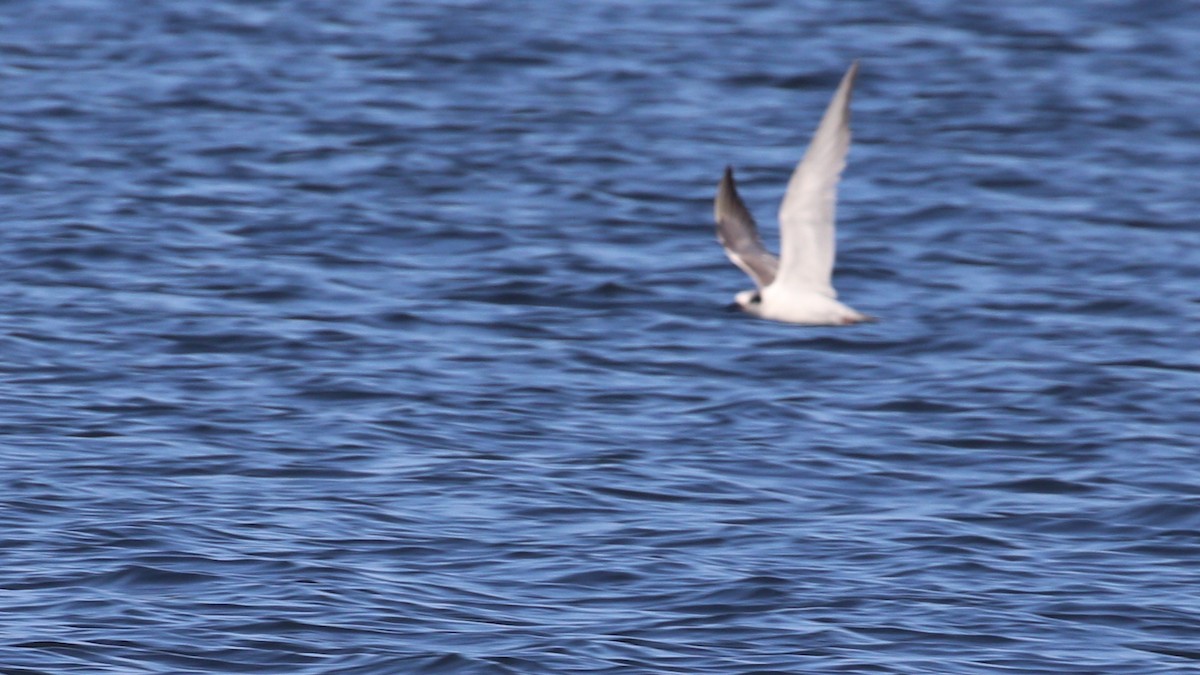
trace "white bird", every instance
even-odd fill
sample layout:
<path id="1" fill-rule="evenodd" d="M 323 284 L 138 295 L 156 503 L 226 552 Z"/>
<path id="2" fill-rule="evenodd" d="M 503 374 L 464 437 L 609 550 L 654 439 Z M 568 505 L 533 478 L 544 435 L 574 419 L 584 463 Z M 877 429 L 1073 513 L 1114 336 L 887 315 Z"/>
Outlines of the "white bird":
<path id="1" fill-rule="evenodd" d="M 732 262 L 748 274 L 759 288 L 738 293 L 734 300 L 744 311 L 758 317 L 785 322 L 815 325 L 843 325 L 873 320 L 838 301 L 831 280 L 835 256 L 835 213 L 838 185 L 850 144 L 849 105 L 858 65 L 856 60 L 844 75 L 816 130 L 805 154 L 792 175 L 779 210 L 781 255 L 778 259 L 764 248 L 756 224 L 737 192 L 731 167 L 727 167 L 718 187 L 714 207 L 718 238 Z"/>

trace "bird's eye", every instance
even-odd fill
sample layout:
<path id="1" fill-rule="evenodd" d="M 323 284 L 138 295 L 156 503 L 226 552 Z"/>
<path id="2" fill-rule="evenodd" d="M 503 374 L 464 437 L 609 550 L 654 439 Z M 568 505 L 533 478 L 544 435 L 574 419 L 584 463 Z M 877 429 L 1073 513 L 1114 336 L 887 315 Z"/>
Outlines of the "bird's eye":
<path id="1" fill-rule="evenodd" d="M 756 292 L 750 299 L 750 304 L 761 304 L 761 294 Z"/>

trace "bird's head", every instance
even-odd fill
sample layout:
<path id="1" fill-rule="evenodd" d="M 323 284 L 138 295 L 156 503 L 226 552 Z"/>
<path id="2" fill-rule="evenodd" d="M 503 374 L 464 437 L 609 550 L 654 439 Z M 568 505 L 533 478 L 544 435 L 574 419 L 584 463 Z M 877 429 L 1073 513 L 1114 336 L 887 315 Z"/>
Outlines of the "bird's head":
<path id="1" fill-rule="evenodd" d="M 748 313 L 757 316 L 761 314 L 762 301 L 761 292 L 756 289 L 754 290 L 748 290 L 740 292 L 735 296 L 735 303 L 739 308 Z"/>

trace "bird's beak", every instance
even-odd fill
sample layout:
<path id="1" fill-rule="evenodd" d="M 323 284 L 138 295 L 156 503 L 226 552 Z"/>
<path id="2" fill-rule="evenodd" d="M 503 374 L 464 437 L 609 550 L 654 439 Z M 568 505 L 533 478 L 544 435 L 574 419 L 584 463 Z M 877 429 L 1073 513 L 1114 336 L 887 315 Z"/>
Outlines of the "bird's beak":
<path id="1" fill-rule="evenodd" d="M 731 302 L 725 306 L 725 312 L 738 312 L 742 311 L 741 306 L 736 302 Z"/>

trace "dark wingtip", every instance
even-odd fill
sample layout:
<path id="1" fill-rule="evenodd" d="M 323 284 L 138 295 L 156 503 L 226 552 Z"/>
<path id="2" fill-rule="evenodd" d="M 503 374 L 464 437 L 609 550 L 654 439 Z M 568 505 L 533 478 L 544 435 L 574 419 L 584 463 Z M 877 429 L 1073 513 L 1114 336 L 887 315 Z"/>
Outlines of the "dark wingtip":
<path id="1" fill-rule="evenodd" d="M 718 186 L 714 204 L 714 218 L 719 224 L 722 218 L 729 215 L 740 206 L 740 198 L 737 193 L 733 176 L 733 165 L 727 165 Z"/>
<path id="2" fill-rule="evenodd" d="M 733 170 L 732 165 L 726 165 L 721 179 L 718 186 L 718 191 L 720 192 L 725 190 L 734 183 Z"/>
<path id="3" fill-rule="evenodd" d="M 736 196 L 736 184 L 734 178 L 734 171 L 732 165 L 726 165 L 723 175 L 718 187 L 718 193 L 731 193 Z"/>

